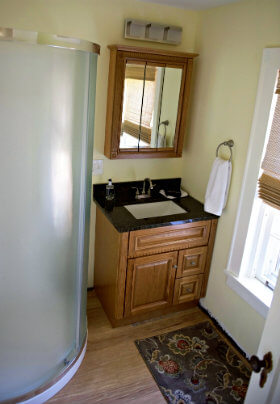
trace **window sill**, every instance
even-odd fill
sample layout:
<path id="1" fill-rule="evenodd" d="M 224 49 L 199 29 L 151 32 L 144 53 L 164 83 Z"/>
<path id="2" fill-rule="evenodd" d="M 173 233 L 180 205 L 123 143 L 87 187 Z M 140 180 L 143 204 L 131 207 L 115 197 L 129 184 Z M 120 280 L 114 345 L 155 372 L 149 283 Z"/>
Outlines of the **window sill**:
<path id="1" fill-rule="evenodd" d="M 253 279 L 245 277 L 237 277 L 230 272 L 226 270 L 225 272 L 227 276 L 227 285 L 233 290 L 241 297 L 254 309 L 263 317 L 266 318 L 268 312 L 270 307 L 273 295 L 273 291 L 254 278 Z"/>

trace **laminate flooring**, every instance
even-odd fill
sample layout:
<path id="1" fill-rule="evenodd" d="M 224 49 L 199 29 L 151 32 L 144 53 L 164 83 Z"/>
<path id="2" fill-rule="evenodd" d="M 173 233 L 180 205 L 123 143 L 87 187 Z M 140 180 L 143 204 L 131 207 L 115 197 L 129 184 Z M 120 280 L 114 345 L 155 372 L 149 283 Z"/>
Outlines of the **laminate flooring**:
<path id="1" fill-rule="evenodd" d="M 139 404 L 166 404 L 153 378 L 147 368 L 134 343 L 135 339 L 140 339 L 160 334 L 201 322 L 209 318 L 198 307 L 135 324 L 116 328 L 112 328 L 93 290 L 88 295 L 88 337 L 87 350 L 83 362 L 72 380 L 55 396 L 47 402 L 52 404 L 68 403 L 83 404 L 81 403 L 118 404 L 134 403 Z"/>

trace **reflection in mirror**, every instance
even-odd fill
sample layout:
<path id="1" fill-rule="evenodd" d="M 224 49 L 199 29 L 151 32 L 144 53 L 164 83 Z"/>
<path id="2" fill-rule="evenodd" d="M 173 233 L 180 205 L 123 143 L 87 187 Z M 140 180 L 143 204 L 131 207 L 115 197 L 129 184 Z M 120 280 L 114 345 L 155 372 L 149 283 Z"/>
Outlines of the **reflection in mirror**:
<path id="1" fill-rule="evenodd" d="M 177 114 L 181 84 L 182 72 L 182 68 L 161 67 L 149 65 L 141 63 L 126 63 L 124 86 L 122 120 L 120 143 L 120 148 L 156 148 L 173 147 L 176 128 Z"/>
<path id="2" fill-rule="evenodd" d="M 162 74 L 163 76 L 163 81 L 161 94 L 160 107 L 160 112 L 157 129 L 157 147 L 173 147 L 176 130 L 177 117 L 180 91 L 182 75 L 182 69 L 166 67 L 164 68 L 158 68 L 163 70 Z"/>
<path id="3" fill-rule="evenodd" d="M 153 110 L 154 96 L 155 76 L 156 72 L 154 67 L 146 66 L 146 64 L 127 63 L 126 65 L 124 87 L 123 102 L 122 125 L 121 129 L 120 148 L 128 148 L 149 147 L 151 136 L 151 125 Z"/>
<path id="4" fill-rule="evenodd" d="M 124 85 L 123 102 L 122 121 L 120 143 L 120 148 L 138 148 L 138 142 L 139 134 L 138 134 L 140 122 L 141 108 L 141 102 L 144 83 L 144 79 L 145 65 L 140 65 L 126 64 L 125 76 Z"/>

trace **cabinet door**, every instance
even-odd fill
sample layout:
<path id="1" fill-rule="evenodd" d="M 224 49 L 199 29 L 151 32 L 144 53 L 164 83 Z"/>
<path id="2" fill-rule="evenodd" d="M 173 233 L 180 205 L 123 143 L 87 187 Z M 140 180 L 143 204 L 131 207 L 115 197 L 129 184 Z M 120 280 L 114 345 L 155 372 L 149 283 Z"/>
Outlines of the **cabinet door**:
<path id="1" fill-rule="evenodd" d="M 139 314 L 166 307 L 172 305 L 174 285 L 176 270 L 177 257 L 178 253 L 176 252 L 169 252 L 171 253 L 166 253 L 133 259 L 128 260 L 125 315 L 127 316 Z"/>

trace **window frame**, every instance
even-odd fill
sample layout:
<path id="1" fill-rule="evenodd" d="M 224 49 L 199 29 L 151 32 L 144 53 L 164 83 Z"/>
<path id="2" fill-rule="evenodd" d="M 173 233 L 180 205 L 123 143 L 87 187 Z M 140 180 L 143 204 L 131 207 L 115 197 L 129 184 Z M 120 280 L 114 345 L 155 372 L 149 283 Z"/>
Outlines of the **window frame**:
<path id="1" fill-rule="evenodd" d="M 259 82 L 253 119 L 243 180 L 232 240 L 226 271 L 227 277 L 227 284 L 264 317 L 267 313 L 272 296 L 264 299 L 259 292 L 254 295 L 253 290 L 246 282 L 249 281 L 247 272 L 247 280 L 241 279 L 241 265 L 254 201 L 261 160 L 263 153 L 269 121 L 271 108 L 274 94 L 275 82 L 280 65 L 280 48 L 265 48 L 263 54 Z M 265 290 L 269 288 L 264 286 Z"/>

